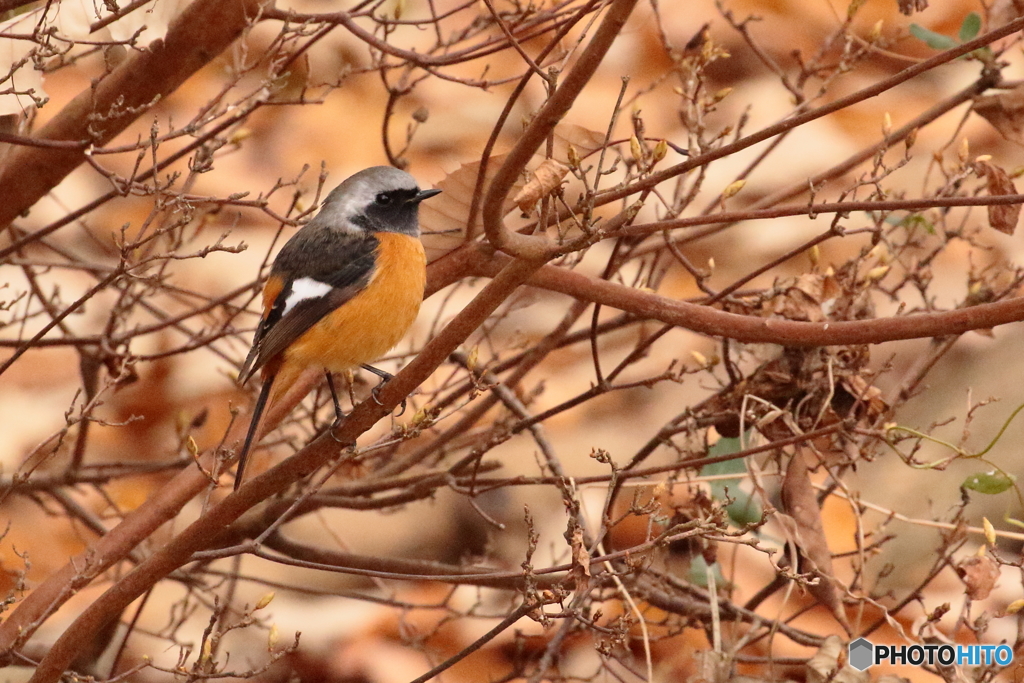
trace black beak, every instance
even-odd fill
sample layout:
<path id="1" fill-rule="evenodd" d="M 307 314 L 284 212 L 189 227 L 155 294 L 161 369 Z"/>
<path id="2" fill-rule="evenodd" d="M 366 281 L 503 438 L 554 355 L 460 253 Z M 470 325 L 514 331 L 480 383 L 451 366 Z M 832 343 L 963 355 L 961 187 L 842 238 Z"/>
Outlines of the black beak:
<path id="1" fill-rule="evenodd" d="M 434 196 L 441 193 L 443 191 L 439 189 L 427 189 L 419 192 L 410 200 L 410 204 L 411 203 L 417 204 L 424 200 Z"/>

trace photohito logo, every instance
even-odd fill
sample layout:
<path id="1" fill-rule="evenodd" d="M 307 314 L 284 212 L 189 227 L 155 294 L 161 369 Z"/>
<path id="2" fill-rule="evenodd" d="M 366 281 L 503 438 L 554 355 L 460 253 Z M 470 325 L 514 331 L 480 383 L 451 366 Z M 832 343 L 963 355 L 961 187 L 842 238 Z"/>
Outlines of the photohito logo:
<path id="1" fill-rule="evenodd" d="M 989 645 L 918 644 L 904 645 L 875 645 L 864 638 L 858 638 L 848 644 L 848 663 L 857 670 L 863 671 L 873 665 L 884 663 L 920 666 L 925 665 L 940 665 L 944 666 L 957 665 L 977 666 L 994 664 L 1002 666 L 1010 664 L 1013 660 L 1013 651 L 1007 644 Z"/>

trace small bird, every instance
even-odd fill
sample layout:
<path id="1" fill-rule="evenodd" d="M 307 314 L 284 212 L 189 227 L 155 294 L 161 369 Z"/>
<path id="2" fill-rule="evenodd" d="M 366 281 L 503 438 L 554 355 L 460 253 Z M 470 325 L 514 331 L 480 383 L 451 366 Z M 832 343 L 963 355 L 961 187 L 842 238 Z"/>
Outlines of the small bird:
<path id="1" fill-rule="evenodd" d="M 436 189 L 420 190 L 412 175 L 389 166 L 376 166 L 355 173 L 328 194 L 318 214 L 289 239 L 275 259 L 263 292 L 263 315 L 238 380 L 243 384 L 258 370 L 264 382 L 252 413 L 251 422 L 238 461 L 234 489 L 240 488 L 245 465 L 266 406 L 281 397 L 308 367 L 324 368 L 338 418 L 342 415 L 331 375 L 360 366 L 387 380 L 392 376 L 368 365 L 395 346 L 414 322 L 424 294 L 427 262 L 419 236 L 418 203 L 441 192 Z"/>

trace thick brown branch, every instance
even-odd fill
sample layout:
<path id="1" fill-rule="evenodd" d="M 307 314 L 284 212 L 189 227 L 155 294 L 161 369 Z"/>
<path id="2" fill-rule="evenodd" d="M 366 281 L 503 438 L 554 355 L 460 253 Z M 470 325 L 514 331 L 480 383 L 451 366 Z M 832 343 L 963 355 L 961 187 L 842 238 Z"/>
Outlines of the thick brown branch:
<path id="1" fill-rule="evenodd" d="M 750 343 L 771 343 L 789 346 L 816 346 L 872 344 L 905 339 L 924 338 L 957 334 L 976 329 L 987 329 L 1000 325 L 1024 320 L 1024 297 L 947 311 L 881 319 L 814 323 L 740 315 L 669 298 L 553 266 L 544 266 L 528 281 L 530 285 L 569 295 L 577 299 L 610 306 L 637 316 L 672 324 L 695 332 Z M 498 253 L 489 257 L 481 251 L 463 250 L 461 258 L 464 264 L 472 266 L 476 276 L 490 276 L 507 262 L 508 257 Z"/>

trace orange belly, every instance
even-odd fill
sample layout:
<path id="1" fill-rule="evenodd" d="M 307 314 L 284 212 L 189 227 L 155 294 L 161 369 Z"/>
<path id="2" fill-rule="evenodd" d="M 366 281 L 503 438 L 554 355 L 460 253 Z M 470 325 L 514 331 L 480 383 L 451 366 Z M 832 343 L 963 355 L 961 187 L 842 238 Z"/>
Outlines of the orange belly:
<path id="1" fill-rule="evenodd" d="M 306 366 L 320 366 L 332 372 L 341 372 L 359 365 L 373 362 L 386 353 L 400 341 L 416 318 L 423 297 L 426 277 L 424 250 L 419 239 L 398 233 L 375 233 L 379 241 L 375 275 L 365 289 L 315 325 L 293 343 L 284 353 L 286 361 Z"/>

